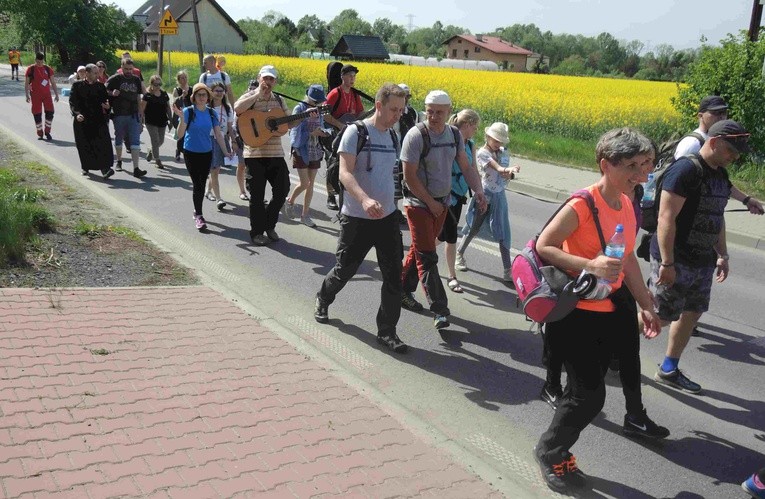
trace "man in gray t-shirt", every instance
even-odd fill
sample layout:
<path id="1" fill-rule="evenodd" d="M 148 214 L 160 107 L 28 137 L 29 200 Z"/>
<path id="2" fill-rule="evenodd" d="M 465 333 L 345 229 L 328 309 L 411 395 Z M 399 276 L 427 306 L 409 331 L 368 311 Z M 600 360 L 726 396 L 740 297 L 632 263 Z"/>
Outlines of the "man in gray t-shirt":
<path id="1" fill-rule="evenodd" d="M 473 189 L 477 205 L 482 212 L 486 209 L 486 201 L 478 172 L 468 161 L 461 133 L 446 123 L 452 108 L 450 97 L 444 91 L 436 90 L 426 95 L 425 104 L 427 120 L 425 124 L 430 144 L 427 154 L 421 159 L 424 143 L 421 131 L 416 127 L 409 130 L 404 138 L 401 157 L 406 188 L 404 203 L 411 236 L 411 246 L 403 264 L 402 279 L 402 306 L 408 310 L 419 311 L 424 307 L 413 296 L 418 280 L 422 283 L 431 311 L 435 314 L 434 323 L 437 330 L 450 326 L 448 319 L 450 314 L 446 294 L 438 272 L 435 242 L 449 211 L 453 161 L 457 161 L 468 184 Z"/>
<path id="2" fill-rule="evenodd" d="M 378 90 L 375 100 L 375 114 L 363 123 L 363 131 L 353 123 L 345 129 L 339 149 L 339 178 L 345 190 L 341 214 L 341 230 L 338 241 L 335 266 L 324 279 L 316 298 L 314 317 L 317 322 L 328 323 L 328 307 L 348 281 L 354 276 L 369 250 L 375 248 L 382 278 L 381 302 L 377 315 L 378 343 L 397 353 L 404 353 L 408 347 L 397 337 L 396 330 L 401 308 L 401 258 L 403 248 L 394 196 L 394 170 L 398 154 L 398 142 L 391 128 L 398 120 L 406 104 L 404 91 L 395 85 L 387 84 Z M 361 131 L 366 138 L 362 148 L 357 149 Z"/>

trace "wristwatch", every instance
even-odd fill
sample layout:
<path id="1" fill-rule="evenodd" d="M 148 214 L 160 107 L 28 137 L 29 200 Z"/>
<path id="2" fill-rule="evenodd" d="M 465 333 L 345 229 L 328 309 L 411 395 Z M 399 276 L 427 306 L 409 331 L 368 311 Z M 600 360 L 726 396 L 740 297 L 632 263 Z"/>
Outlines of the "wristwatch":
<path id="1" fill-rule="evenodd" d="M 729 261 L 729 257 L 730 258 L 728 254 L 723 254 L 725 255 L 718 255 L 718 260 L 720 259 L 725 261 Z"/>

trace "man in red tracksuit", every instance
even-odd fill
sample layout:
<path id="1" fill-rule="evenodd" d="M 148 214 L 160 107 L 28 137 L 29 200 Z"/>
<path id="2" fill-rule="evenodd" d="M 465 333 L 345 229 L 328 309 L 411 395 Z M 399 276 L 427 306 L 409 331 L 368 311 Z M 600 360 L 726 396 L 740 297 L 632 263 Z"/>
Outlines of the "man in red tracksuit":
<path id="1" fill-rule="evenodd" d="M 32 113 L 34 118 L 37 131 L 38 140 L 42 140 L 44 135 L 47 140 L 52 140 L 51 131 L 51 125 L 54 114 L 54 106 L 50 91 L 52 89 L 55 95 L 55 102 L 59 102 L 59 94 L 55 83 L 53 70 L 49 66 L 44 63 L 44 54 L 38 51 L 35 58 L 35 64 L 28 67 L 25 73 L 25 86 L 26 102 L 31 102 Z M 44 108 L 45 114 L 45 122 L 43 127 L 42 114 Z"/>

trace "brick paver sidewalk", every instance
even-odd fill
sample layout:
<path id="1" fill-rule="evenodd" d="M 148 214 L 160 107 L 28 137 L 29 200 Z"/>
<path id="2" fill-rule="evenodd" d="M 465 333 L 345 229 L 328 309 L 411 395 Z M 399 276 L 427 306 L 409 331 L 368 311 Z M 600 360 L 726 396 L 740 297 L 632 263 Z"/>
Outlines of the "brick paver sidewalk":
<path id="1" fill-rule="evenodd" d="M 0 497 L 16 497 L 48 495 L 97 498 L 119 495 L 163 497 L 230 497 L 238 494 L 261 497 L 308 497 L 322 494 L 367 497 L 409 496 L 484 497 L 500 495 L 443 453 L 428 446 L 382 410 L 313 361 L 303 355 L 216 292 L 203 286 L 178 288 L 67 289 L 59 290 L 0 289 Z"/>

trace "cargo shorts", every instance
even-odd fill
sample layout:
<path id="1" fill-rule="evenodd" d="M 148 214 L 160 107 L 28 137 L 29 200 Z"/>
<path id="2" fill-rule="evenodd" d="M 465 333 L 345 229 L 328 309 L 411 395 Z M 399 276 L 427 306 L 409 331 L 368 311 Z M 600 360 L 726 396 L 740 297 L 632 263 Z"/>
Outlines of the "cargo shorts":
<path id="1" fill-rule="evenodd" d="M 672 286 L 660 285 L 656 284 L 659 275 L 660 263 L 657 259 L 651 258 L 650 264 L 651 268 L 651 275 L 649 279 L 649 288 L 656 298 L 657 303 L 656 312 L 660 319 L 668 321 L 676 321 L 684 311 L 702 313 L 708 310 L 711 293 L 711 289 L 715 267 L 693 267 L 676 262 L 674 266 L 676 271 L 676 280 Z"/>

